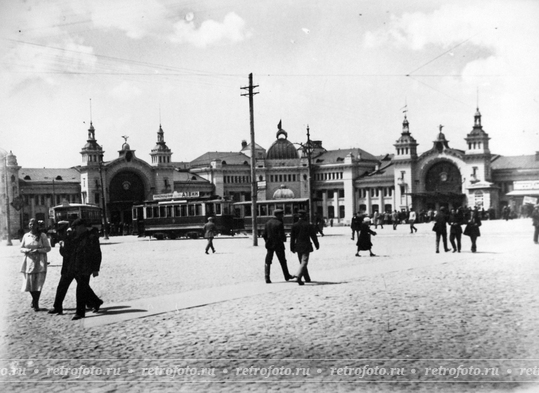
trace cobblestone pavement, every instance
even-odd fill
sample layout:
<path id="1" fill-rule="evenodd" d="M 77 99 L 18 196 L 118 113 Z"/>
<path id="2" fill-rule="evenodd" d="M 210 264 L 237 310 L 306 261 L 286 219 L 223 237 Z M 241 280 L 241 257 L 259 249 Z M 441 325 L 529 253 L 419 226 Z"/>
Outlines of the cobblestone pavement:
<path id="1" fill-rule="evenodd" d="M 288 289 L 89 328 L 71 320 L 74 306 L 74 284 L 65 300 L 66 315 L 56 316 L 30 310 L 30 294 L 19 292 L 21 279 L 18 271 L 22 260 L 16 240 L 13 248 L 0 244 L 0 257 L 4 266 L 1 282 L 0 389 L 11 392 L 51 392 L 235 391 L 350 391 L 489 392 L 494 391 L 539 392 L 539 341 L 535 336 L 539 320 L 539 246 L 533 244 L 531 220 L 484 221 L 477 254 L 469 253 L 470 239 L 463 237 L 463 252 L 434 254 L 434 235 L 429 224 L 418 225 L 419 233 L 410 235 L 406 226 L 380 229 L 373 239 L 376 257 L 354 257 L 355 247 L 348 228 L 327 228 L 319 250 L 311 255 L 310 270 L 314 283 L 301 287 L 292 283 L 284 284 Z M 102 241 L 104 259 L 100 276 L 92 280 L 93 290 L 109 304 L 144 298 L 252 282 L 263 283 L 264 246 L 254 247 L 250 238 L 220 238 L 215 241 L 217 254 L 204 255 L 204 240 L 149 241 L 131 236 Z M 51 307 L 62 261 L 56 247 L 48 256 L 51 263 L 41 302 L 42 308 Z M 272 271 L 273 282 L 283 281 L 277 261 Z M 292 273 L 298 265 L 295 255 L 287 253 Z M 349 271 L 350 280 L 335 280 Z"/>

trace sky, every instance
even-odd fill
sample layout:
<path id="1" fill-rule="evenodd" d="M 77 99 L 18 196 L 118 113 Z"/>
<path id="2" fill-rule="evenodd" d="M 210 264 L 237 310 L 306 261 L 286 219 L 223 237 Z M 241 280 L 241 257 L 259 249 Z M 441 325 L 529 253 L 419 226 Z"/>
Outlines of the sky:
<path id="1" fill-rule="evenodd" d="M 126 136 L 137 157 L 150 162 L 149 152 L 155 145 L 160 124 L 173 161 L 190 161 L 209 151 L 240 151 L 242 139 L 250 142 L 249 98 L 243 95 L 252 72 L 254 85 L 254 125 L 256 143 L 268 149 L 275 140 L 279 121 L 293 143 L 305 142 L 307 125 L 313 140 L 321 140 L 326 149 L 360 148 L 376 155 L 392 153 L 406 114 L 420 153 L 430 149 L 441 125 L 451 148 L 466 149 L 464 138 L 472 129 L 476 108 L 481 109 L 483 129 L 489 134 L 491 152 L 504 155 L 534 154 L 539 148 L 539 0 L 400 1 L 325 0 L 143 0 L 12 0 L 0 2 L 0 147 L 17 155 L 18 165 L 28 168 L 66 168 L 82 164 L 80 150 L 85 145 L 90 121 L 94 124 L 97 142 L 105 148 L 104 161 L 116 159 Z"/>

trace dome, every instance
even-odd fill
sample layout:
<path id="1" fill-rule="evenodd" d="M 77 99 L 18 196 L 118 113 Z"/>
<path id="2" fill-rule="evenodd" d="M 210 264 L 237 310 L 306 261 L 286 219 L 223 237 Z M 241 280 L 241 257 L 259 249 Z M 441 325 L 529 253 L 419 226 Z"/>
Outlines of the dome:
<path id="1" fill-rule="evenodd" d="M 122 150 L 126 151 L 131 150 L 130 147 L 130 145 L 126 142 L 124 142 L 122 146 Z"/>
<path id="2" fill-rule="evenodd" d="M 275 191 L 273 195 L 273 199 L 290 199 L 294 198 L 294 194 L 292 190 L 288 189 L 285 185 L 281 185 L 280 188 Z"/>
<path id="3" fill-rule="evenodd" d="M 281 129 L 280 128 L 276 135 L 277 139 L 268 150 L 266 158 L 269 159 L 299 159 L 298 153 L 295 147 L 291 142 L 287 140 L 287 132 Z M 283 135 L 284 137 L 279 138 Z"/>

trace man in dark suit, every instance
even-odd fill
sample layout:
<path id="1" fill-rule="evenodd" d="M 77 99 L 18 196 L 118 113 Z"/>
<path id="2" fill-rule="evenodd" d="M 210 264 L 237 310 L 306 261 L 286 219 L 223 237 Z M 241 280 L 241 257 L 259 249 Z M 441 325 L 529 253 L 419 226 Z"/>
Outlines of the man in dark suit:
<path id="1" fill-rule="evenodd" d="M 91 276 L 96 277 L 99 273 L 102 255 L 99 243 L 99 238 L 97 234 L 88 230 L 85 221 L 79 218 L 72 223 L 72 235 L 67 237 L 60 248 L 60 253 L 63 257 L 63 261 L 60 281 L 58 285 L 54 305 L 49 314 L 63 314 L 63 302 L 71 282 L 75 279 L 77 283 L 76 296 L 76 314 L 72 319 L 77 320 L 85 317 L 86 306 L 93 308 L 94 312 L 98 312 L 103 301 L 96 296 L 89 284 Z"/>
<path id="2" fill-rule="evenodd" d="M 436 253 L 440 253 L 439 252 L 440 237 L 442 239 L 445 252 L 451 251 L 447 245 L 447 225 L 448 219 L 446 209 L 443 205 L 438 212 L 435 217 L 435 224 L 433 230 L 436 234 Z"/>
<path id="3" fill-rule="evenodd" d="M 319 243 L 316 234 L 316 230 L 309 224 L 306 212 L 300 209 L 299 214 L 299 220 L 292 226 L 290 247 L 293 254 L 297 252 L 300 266 L 297 276 L 297 281 L 299 285 L 304 285 L 302 279 L 303 277 L 307 283 L 311 281 L 307 267 L 310 254 L 313 250 L 311 239 L 318 251 L 319 247 Z"/>
<path id="4" fill-rule="evenodd" d="M 269 220 L 266 224 L 263 234 L 267 251 L 265 261 L 265 279 L 266 283 L 271 283 L 270 276 L 271 264 L 273 259 L 273 255 L 276 254 L 281 266 L 285 280 L 288 281 L 294 278 L 293 276 L 289 274 L 285 253 L 285 248 L 284 244 L 286 241 L 286 237 L 283 220 L 283 210 L 277 209 L 274 212 L 274 217 Z"/>

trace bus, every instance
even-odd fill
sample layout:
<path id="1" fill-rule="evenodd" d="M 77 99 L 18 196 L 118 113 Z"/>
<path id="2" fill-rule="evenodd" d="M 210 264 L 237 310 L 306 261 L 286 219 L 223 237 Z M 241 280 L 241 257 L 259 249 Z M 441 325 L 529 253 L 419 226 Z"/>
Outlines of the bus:
<path id="1" fill-rule="evenodd" d="M 295 198 L 293 199 L 281 199 L 257 201 L 257 235 L 260 236 L 263 232 L 265 225 L 269 219 L 274 217 L 274 212 L 276 209 L 280 209 L 284 212 L 283 216 L 285 231 L 290 232 L 292 226 L 298 219 L 298 210 L 304 210 L 308 212 L 309 202 L 309 198 Z M 252 232 L 253 228 L 252 221 L 252 201 L 234 203 L 234 208 L 236 211 L 239 218 L 243 220 L 245 229 L 248 232 Z"/>
<path id="2" fill-rule="evenodd" d="M 204 236 L 203 228 L 209 217 L 213 217 L 219 234 L 232 236 L 243 231 L 243 222 L 234 216 L 234 212 L 231 201 L 225 200 L 217 197 L 176 200 L 153 200 L 134 205 L 132 210 L 133 222 L 137 227 L 138 236 L 152 236 L 158 239 L 175 239 L 181 237 L 198 238 Z"/>
<path id="3" fill-rule="evenodd" d="M 102 208 L 96 205 L 74 203 L 70 204 L 66 203 L 52 208 L 52 217 L 54 224 L 51 230 L 47 231 L 51 241 L 52 248 L 65 235 L 64 231 L 70 226 L 75 219 L 81 218 L 85 220 L 89 229 L 96 228 L 101 234 L 102 226 Z"/>

